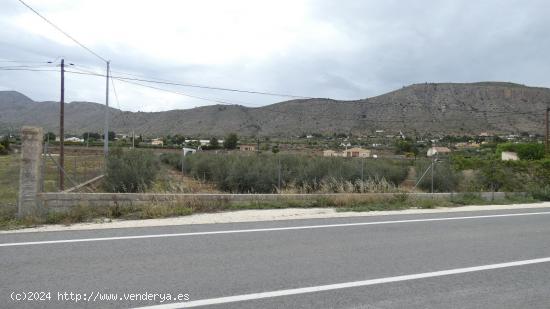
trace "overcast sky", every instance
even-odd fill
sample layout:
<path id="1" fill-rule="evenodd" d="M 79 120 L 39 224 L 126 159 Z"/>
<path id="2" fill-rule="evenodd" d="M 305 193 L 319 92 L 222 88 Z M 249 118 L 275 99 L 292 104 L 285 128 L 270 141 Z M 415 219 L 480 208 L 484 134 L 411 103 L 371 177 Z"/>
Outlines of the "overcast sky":
<path id="1" fill-rule="evenodd" d="M 359 99 L 379 95 L 412 83 L 443 82 L 507 81 L 547 88 L 550 84 L 550 1 L 546 0 L 455 0 L 394 1 L 390 0 L 275 0 L 271 1 L 251 0 L 190 0 L 186 1 L 134 0 L 26 0 L 26 2 L 77 39 L 112 62 L 113 75 L 129 73 L 151 78 L 222 87 L 341 99 Z M 58 32 L 16 0 L 2 0 L 0 6 L 0 66 L 28 65 L 35 66 L 41 63 L 13 63 L 6 60 L 47 62 L 64 58 L 81 69 L 104 73 L 104 64 Z M 115 81 L 119 104 L 111 91 L 112 106 L 126 110 L 153 111 L 188 108 L 215 103 Z M 38 101 L 59 99 L 59 74 L 54 72 L 29 72 L 0 70 L 0 90 L 17 90 Z M 66 74 L 66 100 L 104 102 L 105 80 L 98 77 Z M 288 98 L 233 93 L 180 87 L 156 86 L 178 92 L 249 106 L 259 106 L 280 101 Z"/>

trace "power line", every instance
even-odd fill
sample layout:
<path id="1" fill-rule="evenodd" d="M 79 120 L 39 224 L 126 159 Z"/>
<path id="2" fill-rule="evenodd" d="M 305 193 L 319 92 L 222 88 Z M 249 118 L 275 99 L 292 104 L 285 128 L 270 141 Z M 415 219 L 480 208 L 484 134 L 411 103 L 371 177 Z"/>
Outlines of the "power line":
<path id="1" fill-rule="evenodd" d="M 9 68 L 3 67 L 5 68 L 0 67 L 0 70 L 5 71 L 23 71 L 42 72 L 58 72 L 58 70 L 47 69 L 43 69 L 37 68 L 36 69 L 30 68 Z"/>
<path id="2" fill-rule="evenodd" d="M 204 97 L 192 95 L 185 93 L 177 91 L 170 90 L 153 86 L 125 80 L 121 79 L 115 78 L 116 79 L 123 82 L 139 86 L 157 90 L 170 93 L 188 97 L 216 103 L 218 103 L 226 105 L 236 105 L 235 103 L 220 99 L 215 99 Z"/>
<path id="3" fill-rule="evenodd" d="M 119 78 L 137 81 L 153 83 L 172 85 L 180 86 L 185 87 L 198 88 L 214 90 L 236 92 L 254 94 L 268 95 L 273 96 L 294 98 L 301 99 L 311 99 L 312 97 L 297 95 L 281 93 L 261 91 L 248 90 L 229 88 L 220 87 L 204 85 L 183 83 L 168 80 L 164 79 L 155 78 L 147 79 L 141 76 L 134 74 L 118 71 L 118 73 L 130 76 L 134 76 L 136 78 L 121 77 L 120 75 Z"/>
<path id="4" fill-rule="evenodd" d="M 237 89 L 217 87 L 211 86 L 200 85 L 180 83 L 176 82 L 169 82 L 154 80 L 138 78 L 130 78 L 118 76 L 117 78 L 126 80 L 143 82 L 159 84 L 179 86 L 185 87 L 205 89 L 213 90 L 234 92 L 243 93 L 264 95 L 281 97 L 285 97 L 299 99 L 312 99 L 312 97 L 308 97 L 295 95 L 278 93 L 270 92 L 257 91 Z"/>
<path id="5" fill-rule="evenodd" d="M 0 63 L 9 63 L 26 64 L 33 64 L 48 63 L 48 61 L 35 61 L 17 60 L 0 60 Z"/>
<path id="6" fill-rule="evenodd" d="M 198 99 L 208 101 L 215 103 L 225 104 L 230 105 L 236 105 L 240 104 L 245 105 L 248 103 L 238 102 L 240 101 L 231 102 L 227 100 L 218 98 L 213 98 L 203 97 L 181 92 L 153 86 L 139 83 L 125 80 L 121 79 L 116 76 L 109 76 L 112 80 L 116 79 L 123 82 L 134 85 L 148 88 L 171 93 L 179 95 Z M 82 65 L 77 65 L 76 69 L 82 72 L 67 71 L 67 72 L 77 74 L 81 74 L 95 76 L 99 76 L 103 77 L 104 75 L 79 68 L 78 67 Z"/>
<path id="7" fill-rule="evenodd" d="M 86 50 L 93 55 L 105 62 L 107 62 L 107 60 L 77 40 L 45 17 L 36 10 L 22 0 L 18 0 L 18 1 L 29 9 L 49 24 L 74 42 Z"/>
<path id="8" fill-rule="evenodd" d="M 126 128 L 127 124 L 127 117 L 125 112 L 121 110 L 118 94 L 116 89 L 114 80 L 111 76 L 111 82 L 117 105 L 118 110 L 120 111 L 119 115 L 121 115 L 122 121 L 122 127 L 125 128 Z"/>
<path id="9" fill-rule="evenodd" d="M 29 68 L 50 68 L 54 67 L 53 65 L 45 63 L 46 64 L 36 65 L 16 65 L 4 66 L 0 66 L 0 68 L 5 69 L 10 69 Z"/>
<path id="10" fill-rule="evenodd" d="M 285 97 L 299 99 L 312 99 L 313 97 L 302 96 L 289 94 L 278 93 L 272 92 L 258 91 L 248 90 L 229 88 L 210 86 L 204 85 L 181 83 L 172 81 L 165 81 L 152 79 L 138 78 L 133 78 L 121 76 L 112 76 L 118 80 L 134 81 L 143 82 L 176 86 L 195 88 L 214 90 L 223 91 L 243 93 L 264 95 L 281 97 Z M 105 77 L 105 75 L 101 73 L 93 73 L 89 72 L 89 74 L 98 76 Z M 134 75 L 128 73 L 118 72 L 127 75 Z"/>
<path id="11" fill-rule="evenodd" d="M 177 91 L 171 90 L 166 89 L 153 86 L 125 80 L 119 78 L 111 75 L 110 78 L 113 82 L 116 79 L 123 82 L 134 85 L 170 93 L 179 95 L 193 98 L 222 104 L 234 105 L 237 103 L 230 102 L 222 99 L 216 98 L 210 98 L 198 96 L 193 95 Z M 80 74 L 87 75 L 104 77 L 104 75 L 79 68 L 75 68 L 82 72 L 70 71 L 65 71 L 74 74 Z M 114 88 L 114 83 L 113 86 Z M 116 97 L 116 92 L 115 95 Z"/>
<path id="12" fill-rule="evenodd" d="M 111 82 L 113 89 L 113 90 L 117 104 L 118 109 L 120 110 L 120 107 L 119 100 L 115 85 L 114 80 L 111 76 L 110 80 L 111 78 Z"/>
<path id="13" fill-rule="evenodd" d="M 47 67 L 51 67 L 51 65 L 43 64 L 39 65 L 13 65 L 0 67 L 1 68 L 5 69 L 18 68 L 34 68 Z"/>

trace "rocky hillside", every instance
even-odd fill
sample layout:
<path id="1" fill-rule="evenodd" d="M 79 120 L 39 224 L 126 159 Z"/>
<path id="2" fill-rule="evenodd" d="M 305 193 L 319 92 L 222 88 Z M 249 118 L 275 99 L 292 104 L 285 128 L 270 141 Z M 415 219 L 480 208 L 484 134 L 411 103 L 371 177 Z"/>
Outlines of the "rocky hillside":
<path id="1" fill-rule="evenodd" d="M 507 83 L 486 82 L 467 84 L 416 84 L 376 97 L 354 101 L 340 101 L 325 99 L 292 100 L 257 108 L 251 108 L 235 105 L 216 105 L 183 110 L 150 113 L 140 112 L 126 112 L 110 108 L 113 129 L 117 132 L 128 132 L 134 129 L 136 133 L 151 136 L 177 133 L 196 136 L 222 136 L 229 132 L 235 132 L 240 135 L 285 136 L 316 133 L 341 133 L 368 134 L 376 130 L 447 134 L 474 134 L 485 131 L 496 133 L 514 133 L 525 132 L 542 134 L 544 127 L 544 110 L 550 103 L 550 89 L 530 87 Z M 22 94 L 12 91 L 2 91 L 0 95 L 0 129 L 12 128 L 16 129 L 23 125 L 36 125 L 55 132 L 58 127 L 58 102 L 35 102 Z M 73 102 L 66 105 L 66 132 L 79 134 L 85 131 L 101 131 L 104 113 L 103 105 L 87 102 Z"/>

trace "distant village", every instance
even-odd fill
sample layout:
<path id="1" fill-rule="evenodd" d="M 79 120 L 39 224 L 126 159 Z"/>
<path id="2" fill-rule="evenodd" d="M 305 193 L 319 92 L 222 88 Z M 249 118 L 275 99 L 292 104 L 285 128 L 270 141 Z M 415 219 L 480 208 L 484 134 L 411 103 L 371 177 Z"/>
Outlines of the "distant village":
<path id="1" fill-rule="evenodd" d="M 454 152 L 479 152 L 483 145 L 499 143 L 510 143 L 535 142 L 542 143 L 542 136 L 525 133 L 518 134 L 496 135 L 486 132 L 481 132 L 474 136 L 443 136 L 431 135 L 419 137 L 408 136 L 400 131 L 396 133 L 389 133 L 382 130 L 377 130 L 372 134 L 365 136 L 358 136 L 342 134 L 325 135 L 319 134 L 306 134 L 285 138 L 277 137 L 267 138 L 239 137 L 232 147 L 225 145 L 226 139 L 213 137 L 208 139 L 187 137 L 180 135 L 173 135 L 150 137 L 134 134 L 109 133 L 109 141 L 115 145 L 142 148 L 180 149 L 189 154 L 199 151 L 230 151 L 253 152 L 299 152 L 328 157 L 361 158 L 407 158 L 444 156 Z M 88 147 L 99 146 L 104 142 L 102 134 L 95 132 L 88 132 L 81 135 L 67 135 L 64 139 L 65 144 L 79 145 Z M 518 154 L 512 151 L 502 151 L 501 160 L 518 160 Z M 60 140 L 54 133 L 48 132 L 44 139 L 54 144 Z"/>

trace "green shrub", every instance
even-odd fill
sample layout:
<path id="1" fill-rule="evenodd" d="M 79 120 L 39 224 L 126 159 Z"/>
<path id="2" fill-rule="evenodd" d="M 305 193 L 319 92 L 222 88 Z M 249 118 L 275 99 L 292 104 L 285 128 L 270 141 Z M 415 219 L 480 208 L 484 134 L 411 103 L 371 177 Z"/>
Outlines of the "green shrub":
<path id="1" fill-rule="evenodd" d="M 487 200 L 482 198 L 479 194 L 471 193 L 465 193 L 463 194 L 458 194 L 451 197 L 451 202 L 457 205 L 482 205 L 487 203 Z"/>
<path id="2" fill-rule="evenodd" d="M 455 171 L 449 163 L 445 161 L 440 161 L 435 163 L 433 182 L 434 192 L 454 192 L 458 190 L 458 186 L 461 178 L 461 173 Z M 432 181 L 432 170 L 430 169 L 424 176 L 420 182 L 418 187 L 425 191 L 431 191 Z M 417 183 L 422 176 L 430 166 L 431 162 L 429 161 L 417 161 L 416 166 Z"/>
<path id="3" fill-rule="evenodd" d="M 234 133 L 229 133 L 225 138 L 223 143 L 223 147 L 227 149 L 235 149 L 237 146 L 238 138 L 236 134 Z"/>
<path id="4" fill-rule="evenodd" d="M 506 143 L 504 144 L 499 144 L 497 147 L 497 154 L 499 154 L 503 151 L 511 151 L 516 152 L 521 160 L 539 160 L 544 158 L 545 153 L 544 144 L 526 143 L 520 143 L 516 144 L 512 143 Z"/>
<path id="5" fill-rule="evenodd" d="M 550 185 L 550 158 L 542 160 L 538 161 L 537 161 L 533 169 L 533 173 L 536 179 L 537 183 L 541 184 L 542 186 L 549 185 Z"/>
<path id="6" fill-rule="evenodd" d="M 451 156 L 451 160 L 453 168 L 457 170 L 478 169 L 483 165 L 483 159 L 478 157 L 468 157 L 458 154 L 454 154 Z"/>
<path id="7" fill-rule="evenodd" d="M 493 160 L 485 160 L 479 171 L 479 183 L 482 189 L 490 191 L 524 191 L 531 180 L 531 175 L 528 169 L 527 162 L 515 161 L 502 161 L 498 159 Z"/>
<path id="8" fill-rule="evenodd" d="M 9 154 L 10 150 L 10 142 L 8 138 L 6 137 L 0 141 L 0 155 L 5 155 Z"/>
<path id="9" fill-rule="evenodd" d="M 529 192 L 532 197 L 537 200 L 542 201 L 550 201 L 550 184 L 547 185 L 543 187 L 541 186 L 533 189 Z"/>
<path id="10" fill-rule="evenodd" d="M 104 184 L 107 191 L 114 192 L 142 192 L 149 188 L 156 176 L 159 166 L 158 162 L 153 153 L 148 151 L 135 149 L 123 151 L 118 147 L 112 150 L 107 159 L 106 172 Z"/>

